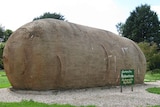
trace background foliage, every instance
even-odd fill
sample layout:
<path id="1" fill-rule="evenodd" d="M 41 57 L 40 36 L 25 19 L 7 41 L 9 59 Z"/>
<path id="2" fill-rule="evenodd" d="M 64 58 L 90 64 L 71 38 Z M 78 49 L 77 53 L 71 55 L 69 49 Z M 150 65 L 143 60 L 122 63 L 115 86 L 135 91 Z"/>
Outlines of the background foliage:
<path id="1" fill-rule="evenodd" d="M 119 33 L 119 34 L 132 40 L 138 43 L 141 42 L 146 42 L 153 43 L 153 42 L 157 44 L 158 46 L 160 43 L 160 27 L 160 23 L 157 15 L 156 12 L 155 12 L 151 10 L 149 5 L 145 4 L 146 5 L 143 5 L 136 7 L 136 9 L 131 12 L 129 17 L 127 18 L 125 23 L 124 24 L 122 23 L 121 22 L 116 25 L 117 29 L 117 30 Z"/>
<path id="2" fill-rule="evenodd" d="M 139 46 L 143 52 L 146 58 L 147 64 L 147 71 L 160 72 L 159 67 L 160 69 L 160 53 L 158 49 L 159 49 L 156 43 L 151 44 L 147 42 L 142 42 L 138 43 Z"/>
<path id="3" fill-rule="evenodd" d="M 3 51 L 5 44 L 6 43 L 0 43 L 0 69 L 1 69 L 5 68 L 3 66 Z"/>
<path id="4" fill-rule="evenodd" d="M 63 20 L 64 21 L 65 20 L 64 16 L 59 13 L 53 13 L 48 12 L 44 13 L 44 14 L 39 16 L 39 17 L 34 18 L 33 21 L 36 20 L 48 18 L 58 19 L 59 20 Z"/>
<path id="5" fill-rule="evenodd" d="M 12 30 L 8 29 L 5 30 L 3 26 L 1 24 L 0 29 L 0 42 L 6 42 L 7 41 L 9 37 L 13 32 Z"/>
<path id="6" fill-rule="evenodd" d="M 137 43 L 142 50 L 145 55 L 147 63 L 147 71 L 158 72 L 160 72 L 160 22 L 156 13 L 157 12 L 155 12 L 151 10 L 149 5 L 145 4 L 144 5 L 138 6 L 131 12 L 130 11 L 130 16 L 127 18 L 125 23 L 120 22 L 116 25 L 119 35 L 126 37 L 132 40 Z"/>

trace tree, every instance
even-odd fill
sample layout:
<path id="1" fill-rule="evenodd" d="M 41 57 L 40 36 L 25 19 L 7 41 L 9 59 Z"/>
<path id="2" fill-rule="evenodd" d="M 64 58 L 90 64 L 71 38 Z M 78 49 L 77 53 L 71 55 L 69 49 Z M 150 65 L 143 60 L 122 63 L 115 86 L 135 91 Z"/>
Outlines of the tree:
<path id="1" fill-rule="evenodd" d="M 130 13 L 130 15 L 127 19 L 121 30 L 122 30 L 122 36 L 126 37 L 133 40 L 134 41 L 139 43 L 140 42 L 145 41 L 150 43 L 155 42 L 158 46 L 160 43 L 160 34 L 159 30 L 160 26 L 159 27 L 160 22 L 159 22 L 157 14 L 153 11 L 150 10 L 150 6 L 146 4 L 144 5 L 138 6 L 134 11 Z"/>
<path id="2" fill-rule="evenodd" d="M 119 23 L 116 25 L 117 31 L 119 34 L 120 35 L 122 36 L 124 27 L 124 24 L 120 22 L 121 23 Z"/>
<path id="3" fill-rule="evenodd" d="M 0 38 L 3 38 L 4 36 L 4 26 L 3 28 L 0 24 Z"/>
<path id="4" fill-rule="evenodd" d="M 3 50 L 5 46 L 5 43 L 0 43 L 0 69 L 3 69 L 4 68 L 3 63 Z"/>
<path id="5" fill-rule="evenodd" d="M 6 31 L 5 29 L 4 36 L 4 42 L 7 41 L 10 36 L 13 32 L 12 30 L 8 29 Z"/>
<path id="6" fill-rule="evenodd" d="M 0 26 L 0 42 L 6 42 L 11 34 L 13 33 L 13 31 L 9 29 L 5 30 L 4 27 Z"/>
<path id="7" fill-rule="evenodd" d="M 0 43 L 1 41 L 0 46 L 0 69 L 1 69 L 5 68 L 3 66 L 3 50 L 5 46 L 5 45 L 6 44 L 1 42 L 6 42 L 11 34 L 13 33 L 12 30 L 7 29 L 6 31 L 4 28 L 5 27 L 0 26 Z"/>
<path id="8" fill-rule="evenodd" d="M 33 21 L 36 20 L 48 18 L 51 18 L 65 21 L 65 20 L 64 16 L 59 13 L 57 14 L 58 13 L 53 13 L 47 12 L 42 15 L 38 17 L 33 19 Z"/>

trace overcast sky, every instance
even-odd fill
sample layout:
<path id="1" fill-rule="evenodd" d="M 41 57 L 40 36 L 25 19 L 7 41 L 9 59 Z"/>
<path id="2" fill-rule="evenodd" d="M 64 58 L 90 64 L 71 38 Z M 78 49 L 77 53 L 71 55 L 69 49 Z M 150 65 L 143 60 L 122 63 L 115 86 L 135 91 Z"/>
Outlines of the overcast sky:
<path id="1" fill-rule="evenodd" d="M 1 5 L 0 8 L 0 25 L 4 26 L 6 30 L 7 29 L 10 29 L 14 31 L 23 25 L 33 20 L 33 18 L 37 17 L 41 15 L 46 12 L 50 12 L 53 13 L 55 12 L 60 13 L 65 16 L 66 20 L 70 22 L 88 26 L 93 27 L 99 28 L 101 29 L 108 30 L 117 34 L 116 26 L 115 25 L 120 22 L 124 23 L 126 19 L 130 16 L 130 12 L 136 9 L 134 8 L 143 4 L 147 4 L 151 6 L 151 10 L 155 11 L 158 15 L 160 20 L 160 0 L 0 0 Z"/>

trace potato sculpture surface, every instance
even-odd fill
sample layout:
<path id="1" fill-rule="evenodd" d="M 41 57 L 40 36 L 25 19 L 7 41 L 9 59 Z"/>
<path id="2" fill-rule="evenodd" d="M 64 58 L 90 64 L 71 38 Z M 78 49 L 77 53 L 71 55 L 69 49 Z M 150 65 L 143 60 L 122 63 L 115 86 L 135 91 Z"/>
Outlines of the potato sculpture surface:
<path id="1" fill-rule="evenodd" d="M 146 69 L 146 63 L 145 56 L 137 45 L 132 41 L 126 38 L 117 35 L 108 31 L 75 24 L 63 21 L 52 19 L 42 19 L 35 21 L 31 22 L 24 25 L 18 29 L 11 35 L 6 44 L 4 50 L 3 55 L 4 67 L 8 78 L 11 84 L 14 89 L 39 90 L 64 89 L 84 88 L 88 87 L 107 86 L 111 86 L 120 85 L 120 73 L 121 69 L 134 69 L 135 73 L 135 84 L 139 84 L 143 83 Z"/>

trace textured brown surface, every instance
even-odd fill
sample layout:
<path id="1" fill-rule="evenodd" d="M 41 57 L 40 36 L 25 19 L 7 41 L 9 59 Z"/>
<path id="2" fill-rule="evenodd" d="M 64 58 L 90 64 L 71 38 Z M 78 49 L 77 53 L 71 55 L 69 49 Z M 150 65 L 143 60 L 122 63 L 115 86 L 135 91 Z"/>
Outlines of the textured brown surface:
<path id="1" fill-rule="evenodd" d="M 52 19 L 44 19 L 42 20 L 34 21 L 25 25 L 21 27 L 13 33 L 7 42 L 3 53 L 4 63 L 5 70 L 13 88 L 18 89 L 40 90 L 59 89 L 80 88 L 101 86 L 114 85 L 119 85 L 120 75 L 120 69 L 135 69 L 135 84 L 143 83 L 145 71 L 146 71 L 146 62 L 145 58 L 143 54 L 137 45 L 132 41 L 126 38 L 118 36 L 110 32 L 103 30 L 88 27 L 66 22 Z"/>

